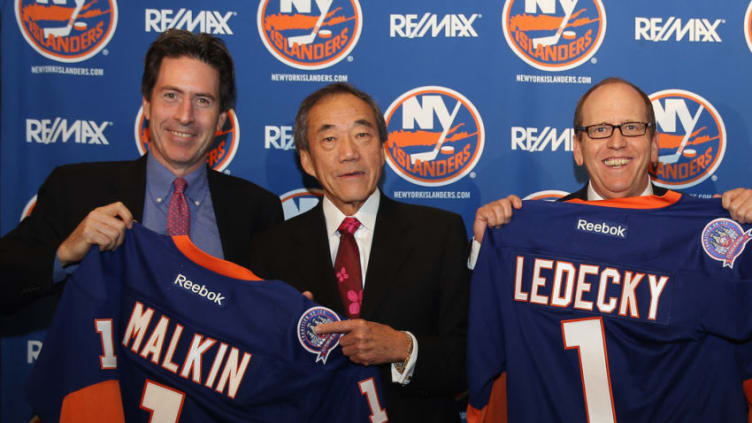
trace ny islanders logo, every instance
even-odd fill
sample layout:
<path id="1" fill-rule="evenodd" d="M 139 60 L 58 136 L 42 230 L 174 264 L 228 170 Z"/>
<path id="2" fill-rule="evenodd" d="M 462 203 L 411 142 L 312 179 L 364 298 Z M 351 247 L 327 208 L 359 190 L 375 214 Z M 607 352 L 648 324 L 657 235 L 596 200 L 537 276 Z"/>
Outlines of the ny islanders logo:
<path id="1" fill-rule="evenodd" d="M 257 25 L 260 36 L 267 49 L 280 61 L 292 67 L 305 70 L 315 70 L 332 66 L 346 57 L 353 50 L 359 38 L 363 24 L 361 8 L 357 0 L 262 0 L 259 5 L 257 16 Z"/>
<path id="2" fill-rule="evenodd" d="M 507 0 L 502 11 L 502 25 L 505 38 L 512 51 L 525 62 L 538 69 L 546 71 L 562 71 L 577 67 L 591 58 L 599 48 L 604 38 L 606 30 L 606 16 L 604 7 L 600 0 Z"/>
<path id="3" fill-rule="evenodd" d="M 741 255 L 747 243 L 752 237 L 752 229 L 746 231 L 736 222 L 730 219 L 724 218 L 717 218 L 707 224 L 703 230 L 701 237 L 701 243 L 706 254 L 715 260 L 723 262 L 722 266 L 732 268 L 737 257 Z"/>
<path id="4" fill-rule="evenodd" d="M 319 189 L 308 189 L 302 188 L 300 189 L 292 190 L 280 196 L 285 220 L 286 220 L 306 212 L 316 206 L 323 196 L 323 191 Z"/>
<path id="5" fill-rule="evenodd" d="M 101 51 L 111 39 L 117 25 L 118 10 L 116 0 L 45 0 L 15 0 L 15 16 L 22 34 L 31 47 L 44 57 L 60 62 L 71 63 L 87 60 Z"/>
<path id="6" fill-rule="evenodd" d="M 385 145 L 386 160 L 392 170 L 404 179 L 418 185 L 435 187 L 450 184 L 462 178 L 474 168 L 482 154 L 484 146 L 485 132 L 483 122 L 479 113 L 473 104 L 461 94 L 448 88 L 435 86 L 427 86 L 414 89 L 397 98 L 389 107 L 385 114 L 388 133 L 388 139 Z"/>
<path id="7" fill-rule="evenodd" d="M 215 171 L 222 171 L 226 169 L 236 154 L 239 142 L 240 130 L 237 118 L 234 109 L 230 109 L 227 113 L 227 118 L 221 130 L 216 132 L 215 137 L 207 157 L 207 162 Z M 146 154 L 149 149 L 149 132 L 148 123 L 143 114 L 143 106 L 138 111 L 134 127 L 134 135 L 137 148 L 141 155 Z"/>
<path id="8" fill-rule="evenodd" d="M 744 24 L 744 31 L 746 42 L 751 52 L 752 50 L 752 3 L 751 1 L 745 13 Z"/>
<path id="9" fill-rule="evenodd" d="M 666 188 L 679 189 L 691 187 L 702 182 L 714 173 L 722 161 L 725 152 L 727 141 L 724 123 L 720 115 L 710 102 L 695 93 L 678 89 L 670 89 L 652 93 L 650 97 L 656 117 L 659 148 L 659 161 L 651 165 L 651 174 L 655 183 Z"/>

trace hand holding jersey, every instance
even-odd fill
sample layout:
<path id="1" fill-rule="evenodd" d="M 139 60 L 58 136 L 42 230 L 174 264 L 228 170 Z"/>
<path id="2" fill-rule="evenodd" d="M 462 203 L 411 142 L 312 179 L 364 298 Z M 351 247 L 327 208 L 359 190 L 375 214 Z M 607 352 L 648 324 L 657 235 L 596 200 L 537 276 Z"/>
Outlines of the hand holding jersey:
<path id="1" fill-rule="evenodd" d="M 587 205 L 530 201 L 502 229 L 488 230 L 472 280 L 468 344 L 469 422 L 494 421 L 537 422 L 545 421 L 634 422 L 672 421 L 693 422 L 746 422 L 747 408 L 742 381 L 751 377 L 748 364 L 738 358 L 750 356 L 752 319 L 747 307 L 752 299 L 752 252 L 747 244 L 752 238 L 752 227 L 738 225 L 725 213 L 718 200 L 701 200 L 669 191 L 665 195 L 582 203 Z M 488 415 L 493 381 L 500 375 L 506 378 L 505 415 Z"/>
<path id="2" fill-rule="evenodd" d="M 57 258 L 63 266 L 81 261 L 92 245 L 97 245 L 101 251 L 113 250 L 121 245 L 124 239 L 125 229 L 131 229 L 134 220 L 132 214 L 124 204 L 118 201 L 95 209 L 89 213 L 86 217 L 60 245 L 57 250 Z"/>
<path id="3" fill-rule="evenodd" d="M 353 365 L 338 346 L 338 336 L 321 337 L 313 331 L 318 323 L 342 319 L 333 312 L 309 301 L 295 289 L 278 281 L 263 281 L 244 268 L 202 253 L 186 236 L 169 238 L 134 224 L 120 249 L 102 252 L 92 249 L 69 281 L 31 377 L 27 392 L 29 401 L 44 421 L 109 422 L 169 421 L 174 422 L 239 422 L 243 421 L 278 422 L 296 421 L 317 422 L 387 422 L 377 368 Z"/>
<path id="4" fill-rule="evenodd" d="M 689 335 L 691 342 L 684 342 L 685 332 L 674 325 L 684 318 L 701 322 L 709 309 L 726 302 L 714 312 L 726 325 L 739 329 L 747 319 L 732 306 L 734 295 L 719 299 L 726 288 L 742 298 L 746 283 L 717 286 L 717 280 L 728 276 L 727 269 L 714 269 L 706 278 L 712 291 L 699 295 L 708 285 L 683 286 L 682 299 L 699 296 L 652 331 L 648 326 L 625 329 L 621 319 L 634 316 L 631 299 L 640 280 L 654 294 L 662 289 L 660 273 L 646 273 L 663 257 L 672 257 L 676 250 L 697 247 L 701 230 L 689 226 L 672 222 L 673 233 L 687 231 L 693 238 L 679 240 L 662 230 L 642 230 L 663 219 L 648 210 L 621 210 L 608 214 L 608 224 L 599 216 L 581 225 L 618 241 L 604 248 L 596 237 L 579 236 L 580 223 L 563 223 L 561 205 L 548 205 L 547 214 L 531 220 L 518 197 L 512 195 L 479 208 L 474 225 L 475 241 L 467 265 L 472 269 L 479 260 L 473 276 L 468 360 L 471 396 L 468 422 L 489 421 L 488 396 L 503 400 L 502 415 L 516 421 L 616 421 L 663 421 L 674 419 L 685 421 L 742 421 L 747 411 L 741 383 L 752 375 L 746 374 L 745 363 L 738 365 L 736 354 L 747 357 L 751 354 L 715 335 L 747 341 L 750 333 L 725 333 L 723 325 L 709 320 L 688 329 L 704 328 L 708 333 Z M 631 198 L 644 206 L 656 198 L 648 172 L 650 163 L 659 159 L 655 119 L 650 99 L 637 87 L 621 79 L 609 78 L 593 86 L 578 102 L 574 119 L 574 162 L 586 168 L 590 180 L 583 189 L 564 198 L 594 201 Z M 691 401 L 673 400 L 674 393 L 664 393 L 632 367 L 632 377 L 618 376 L 631 357 L 651 363 L 646 373 L 671 373 L 684 356 L 688 362 L 711 358 L 725 363 L 703 375 L 700 370 L 672 379 L 672 389 Z M 566 379 L 561 368 L 542 370 L 540 355 L 569 360 L 564 349 L 577 349 L 581 366 L 566 365 L 572 370 L 581 367 L 584 398 L 562 399 Z M 739 223 L 752 223 L 752 190 L 739 188 L 724 193 L 721 206 Z M 732 243 L 718 248 L 718 255 L 740 254 L 749 234 L 728 218 L 722 229 L 712 235 L 712 243 Z M 529 244 L 541 244 L 536 251 L 549 251 L 548 256 L 525 260 L 521 252 L 515 261 L 509 252 Z M 675 261 L 659 265 L 665 274 L 700 265 L 695 252 L 685 262 Z M 519 333 L 533 334 L 543 331 L 543 320 L 556 322 L 556 330 L 550 330 L 548 338 L 518 340 Z M 579 317 L 581 309 L 601 314 L 599 327 L 585 328 L 578 323 L 590 320 L 592 315 Z M 661 309 L 675 309 L 677 288 L 660 300 Z M 491 393 L 489 374 L 499 376 L 506 394 Z M 612 224 L 633 217 L 642 223 L 630 226 L 629 236 L 618 237 L 626 227 Z M 479 316 L 505 316 L 490 333 L 482 332 L 490 325 Z M 659 358 L 649 345 L 676 352 L 672 361 Z M 605 365 L 599 368 L 587 367 L 585 356 L 605 357 Z M 608 297 L 608 281 L 622 286 L 621 296 Z M 492 230 L 493 241 L 486 241 L 478 259 L 483 232 L 504 225 L 500 230 Z M 706 212 L 720 205 L 701 202 L 693 208 Z M 661 404 L 651 404 L 635 392 L 639 391 L 661 400 Z M 629 270 L 621 269 L 629 256 L 638 257 Z M 532 276 L 522 276 L 522 269 L 533 264 Z M 534 202 L 525 205 L 536 215 L 540 206 Z M 586 343 L 596 338 L 603 347 L 599 350 Z M 509 269 L 515 276 L 499 274 L 500 269 Z M 582 298 L 597 291 L 593 302 Z M 543 374 L 552 376 L 544 381 L 534 376 Z M 710 391 L 725 392 L 725 396 L 715 397 Z M 641 240 L 650 240 L 647 247 L 636 244 Z M 529 350 L 520 355 L 519 343 Z M 677 277 L 671 277 L 671 285 L 678 285 Z M 695 409 L 697 402 L 705 405 L 702 410 Z M 558 239 L 558 233 L 574 233 Z M 547 400 L 538 394 L 549 391 Z M 487 347 L 495 341 L 497 349 Z"/>
<path id="5" fill-rule="evenodd" d="M 729 211 L 732 218 L 740 223 L 752 223 L 752 189 L 741 188 L 737 188 L 725 192 L 722 196 L 722 203 L 724 208 Z"/>
<path id="6" fill-rule="evenodd" d="M 500 199 L 480 207 L 477 211 L 473 226 L 473 230 L 474 238 L 478 243 L 482 243 L 483 235 L 487 227 L 497 228 L 504 224 L 509 223 L 512 217 L 514 209 L 520 209 L 522 206 L 522 200 L 517 196 L 512 194 L 507 197 Z"/>

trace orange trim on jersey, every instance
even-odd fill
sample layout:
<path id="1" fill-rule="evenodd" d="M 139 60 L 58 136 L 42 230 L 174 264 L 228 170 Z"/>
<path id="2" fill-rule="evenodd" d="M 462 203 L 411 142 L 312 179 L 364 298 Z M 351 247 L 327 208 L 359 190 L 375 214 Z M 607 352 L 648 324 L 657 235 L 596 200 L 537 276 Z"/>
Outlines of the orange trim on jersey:
<path id="1" fill-rule="evenodd" d="M 743 388 L 748 404 L 748 423 L 752 423 L 752 379 L 748 379 L 743 382 Z"/>
<path id="2" fill-rule="evenodd" d="M 506 372 L 497 377 L 494 381 L 488 402 L 486 406 L 479 410 L 468 404 L 466 412 L 466 417 L 467 423 L 508 423 L 507 397 Z"/>
<path id="3" fill-rule="evenodd" d="M 108 380 L 81 389 L 70 393 L 64 397 L 60 414 L 60 423 L 99 423 L 104 422 L 121 423 L 125 422 L 120 389 L 118 380 Z"/>
<path id="4" fill-rule="evenodd" d="M 638 209 L 655 209 L 667 207 L 678 202 L 682 195 L 676 191 L 668 190 L 664 195 L 660 196 L 654 195 L 612 199 L 595 201 L 586 201 L 579 199 L 574 199 L 566 201 L 568 203 L 583 204 L 588 205 L 617 208 Z"/>
<path id="5" fill-rule="evenodd" d="M 195 263 L 223 276 L 244 280 L 253 281 L 259 281 L 263 280 L 250 270 L 234 263 L 217 258 L 208 254 L 197 247 L 190 239 L 188 235 L 181 235 L 177 236 L 171 236 L 176 246 L 184 255 Z"/>

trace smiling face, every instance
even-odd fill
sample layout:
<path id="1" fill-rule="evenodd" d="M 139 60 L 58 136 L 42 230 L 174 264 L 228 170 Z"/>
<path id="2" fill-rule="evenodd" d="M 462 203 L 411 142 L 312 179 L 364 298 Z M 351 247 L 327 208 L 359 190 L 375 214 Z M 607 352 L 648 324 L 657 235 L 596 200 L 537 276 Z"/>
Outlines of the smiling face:
<path id="1" fill-rule="evenodd" d="M 385 160 L 384 151 L 379 138 L 376 119 L 372 110 L 366 102 L 349 93 L 341 93 L 322 98 L 309 110 L 307 130 L 308 149 L 300 150 L 301 164 L 306 173 L 316 178 L 322 186 L 325 194 L 334 205 L 347 216 L 352 215 L 360 208 L 377 186 Z"/>
<path id="2" fill-rule="evenodd" d="M 624 137 L 619 129 L 614 129 L 612 136 L 605 139 L 592 139 L 584 132 L 579 132 L 574 144 L 574 157 L 577 164 L 585 166 L 592 185 L 596 192 L 606 199 L 639 196 L 645 189 L 650 180 L 648 172 L 650 163 L 658 160 L 658 145 L 657 134 L 648 130 L 644 135 L 635 137 Z M 606 123 L 617 125 L 627 122 L 648 122 L 646 106 L 639 93 L 627 84 L 617 82 L 604 85 L 591 92 L 582 106 L 582 126 L 586 127 L 595 124 Z"/>
<path id="3" fill-rule="evenodd" d="M 203 164 L 216 132 L 223 126 L 227 113 L 220 113 L 219 84 L 219 74 L 213 67 L 195 58 L 185 56 L 177 58 L 165 57 L 162 61 L 157 79 L 151 94 L 151 100 L 143 99 L 144 116 L 149 120 L 150 153 L 177 176 L 188 174 Z"/>

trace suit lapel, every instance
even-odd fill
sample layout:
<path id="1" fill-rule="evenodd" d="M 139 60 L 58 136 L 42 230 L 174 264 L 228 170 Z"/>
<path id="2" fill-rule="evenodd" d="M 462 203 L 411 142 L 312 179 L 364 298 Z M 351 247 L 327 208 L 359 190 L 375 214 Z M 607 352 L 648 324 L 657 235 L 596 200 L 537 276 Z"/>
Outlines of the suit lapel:
<path id="1" fill-rule="evenodd" d="M 402 262 L 408 255 L 410 244 L 405 241 L 410 239 L 410 225 L 404 221 L 404 217 L 400 217 L 397 209 L 399 205 L 382 194 L 381 197 L 366 275 L 366 280 L 361 311 L 361 318 L 370 319 L 376 313 L 384 300 L 399 291 L 397 272 L 402 266 Z"/>
<path id="2" fill-rule="evenodd" d="M 134 218 L 139 221 L 143 221 L 143 215 L 146 187 L 146 165 L 147 159 L 145 155 L 134 161 L 130 162 L 127 171 L 122 173 L 123 178 L 119 186 L 112 188 L 118 190 L 117 195 L 132 214 Z"/>
<path id="3" fill-rule="evenodd" d="M 240 233 L 245 233 L 245 229 L 237 226 L 243 222 L 236 222 L 233 216 L 245 216 L 249 221 L 251 217 L 246 212 L 227 206 L 231 204 L 241 204 L 232 202 L 230 193 L 228 193 L 226 185 L 221 183 L 214 170 L 210 168 L 207 171 L 207 178 L 215 216 L 216 223 L 220 238 L 225 259 L 234 262 L 244 262 L 249 259 L 246 257 L 240 257 L 244 250 L 240 251 L 236 251 L 233 247 L 245 247 L 239 242 L 234 242 L 235 234 Z M 219 208 L 218 205 L 224 205 Z"/>

